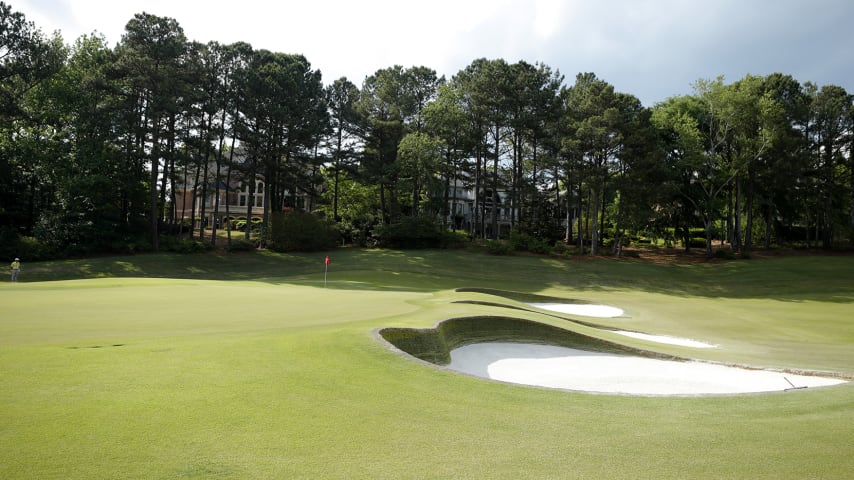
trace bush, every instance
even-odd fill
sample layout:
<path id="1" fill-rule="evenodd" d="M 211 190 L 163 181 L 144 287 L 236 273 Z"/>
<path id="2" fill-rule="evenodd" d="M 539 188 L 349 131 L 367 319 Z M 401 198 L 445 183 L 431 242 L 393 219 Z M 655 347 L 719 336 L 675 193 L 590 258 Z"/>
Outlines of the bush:
<path id="1" fill-rule="evenodd" d="M 230 252 L 237 252 L 254 251 L 256 248 L 256 243 L 240 239 L 232 239 L 231 244 L 226 247 L 226 250 Z"/>
<path id="2" fill-rule="evenodd" d="M 441 248 L 450 249 L 463 249 L 467 247 L 471 240 L 469 234 L 461 230 L 456 231 L 448 231 L 442 232 L 440 242 Z"/>
<path id="3" fill-rule="evenodd" d="M 288 212 L 274 213 L 271 217 L 271 227 L 269 248 L 274 251 L 283 252 L 290 252 L 295 251 L 306 252 L 328 250 L 337 246 L 341 236 L 335 226 L 308 213 L 293 211 Z"/>
<path id="4" fill-rule="evenodd" d="M 706 239 L 703 237 L 692 237 L 689 242 L 689 248 L 700 248 L 705 249 L 707 245 L 706 244 Z"/>
<path id="5" fill-rule="evenodd" d="M 736 257 L 735 252 L 729 249 L 719 249 L 714 252 L 714 258 L 728 260 L 734 260 Z"/>
<path id="6" fill-rule="evenodd" d="M 3 261 L 10 260 L 16 257 L 23 259 L 28 262 L 36 262 L 42 260 L 50 260 L 59 257 L 54 248 L 38 239 L 33 237 L 19 237 L 13 230 L 9 229 L 15 235 L 6 234 L 2 236 L 0 243 L 0 251 Z"/>
<path id="7" fill-rule="evenodd" d="M 399 223 L 380 225 L 373 231 L 379 247 L 386 248 L 414 249 L 429 248 L 437 248 L 441 245 L 442 234 L 431 218 L 424 217 L 403 217 Z"/>
<path id="8" fill-rule="evenodd" d="M 263 220 L 259 218 L 253 217 L 248 221 L 244 218 L 240 218 L 235 220 L 231 220 L 231 230 L 236 231 L 245 232 L 248 224 L 251 233 L 260 233 L 261 227 Z"/>
<path id="9" fill-rule="evenodd" d="M 494 255 L 508 255 L 512 254 L 514 250 L 511 244 L 500 240 L 487 240 L 486 243 L 487 253 Z"/>
<path id="10" fill-rule="evenodd" d="M 511 232 L 509 241 L 513 250 L 518 251 L 529 251 L 535 253 L 548 253 L 551 249 L 546 242 L 526 233 L 523 233 L 515 230 Z"/>
<path id="11" fill-rule="evenodd" d="M 565 242 L 561 240 L 556 240 L 553 247 L 552 252 L 558 255 L 564 255 L 570 251 L 570 246 Z"/>
<path id="12" fill-rule="evenodd" d="M 214 248 L 209 242 L 193 239 L 181 239 L 170 236 L 161 236 L 159 240 L 160 250 L 167 251 L 183 254 L 202 253 Z"/>

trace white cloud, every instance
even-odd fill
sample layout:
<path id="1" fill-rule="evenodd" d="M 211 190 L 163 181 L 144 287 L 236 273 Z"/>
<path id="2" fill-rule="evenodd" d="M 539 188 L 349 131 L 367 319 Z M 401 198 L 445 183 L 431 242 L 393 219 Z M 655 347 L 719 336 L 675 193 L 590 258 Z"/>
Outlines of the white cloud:
<path id="1" fill-rule="evenodd" d="M 755 0 L 748 2 L 729 0 L 702 3 L 679 0 L 435 0 L 426 3 L 389 0 L 327 0 L 270 2 L 263 0 L 242 0 L 236 3 L 223 0 L 16 0 L 13 6 L 47 32 L 60 28 L 67 43 L 95 30 L 103 33 L 112 45 L 119 41 L 127 21 L 140 11 L 176 18 L 190 40 L 228 42 L 245 41 L 258 48 L 305 55 L 314 67 L 321 70 L 327 83 L 343 75 L 358 83 L 377 70 L 397 64 L 405 66 L 424 65 L 450 77 L 479 57 L 545 63 L 565 74 L 570 83 L 577 72 L 593 71 L 619 90 L 637 95 L 647 105 L 677 94 L 690 93 L 690 86 L 696 79 L 724 75 L 731 82 L 748 73 L 765 74 L 777 71 L 790 74 L 801 82 L 834 83 L 854 92 L 854 38 L 848 32 L 850 19 L 854 17 L 854 4 L 846 0 Z"/>

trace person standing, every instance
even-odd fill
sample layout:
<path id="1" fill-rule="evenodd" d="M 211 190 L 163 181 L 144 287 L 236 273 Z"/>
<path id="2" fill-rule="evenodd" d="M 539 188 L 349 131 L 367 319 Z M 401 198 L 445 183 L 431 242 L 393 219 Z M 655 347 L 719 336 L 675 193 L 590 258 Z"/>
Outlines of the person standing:
<path id="1" fill-rule="evenodd" d="M 11 281 L 13 282 L 17 282 L 18 274 L 19 276 L 21 266 L 20 264 L 20 260 L 19 258 L 15 258 L 13 262 L 12 262 L 10 266 L 11 270 Z"/>

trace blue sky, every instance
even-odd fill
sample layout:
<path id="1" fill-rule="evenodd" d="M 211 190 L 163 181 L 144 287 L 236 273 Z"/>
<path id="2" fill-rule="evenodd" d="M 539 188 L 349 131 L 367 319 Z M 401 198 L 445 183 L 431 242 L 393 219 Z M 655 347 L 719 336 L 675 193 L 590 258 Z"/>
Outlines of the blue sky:
<path id="1" fill-rule="evenodd" d="M 854 19 L 854 3 L 849 0 L 562 0 L 436 0 L 417 2 L 401 0 L 314 0 L 310 1 L 220 0 L 7 0 L 14 10 L 22 12 L 46 33 L 59 30 L 68 44 L 81 35 L 99 31 L 112 45 L 120 41 L 124 26 L 134 13 L 144 12 L 176 19 L 189 39 L 204 42 L 214 40 L 224 43 L 245 41 L 260 49 L 303 54 L 322 74 L 326 84 L 344 75 L 358 85 L 376 70 L 397 64 L 407 66 L 424 65 L 449 78 L 477 58 L 503 58 L 511 63 L 519 60 L 544 63 L 563 74 L 570 85 L 578 72 L 591 72 L 614 85 L 617 90 L 637 96 L 648 107 L 671 96 L 691 93 L 695 80 L 722 76 L 730 83 L 748 74 L 761 75 L 780 72 L 820 85 L 836 84 L 854 94 L 854 36 L 850 33 Z"/>

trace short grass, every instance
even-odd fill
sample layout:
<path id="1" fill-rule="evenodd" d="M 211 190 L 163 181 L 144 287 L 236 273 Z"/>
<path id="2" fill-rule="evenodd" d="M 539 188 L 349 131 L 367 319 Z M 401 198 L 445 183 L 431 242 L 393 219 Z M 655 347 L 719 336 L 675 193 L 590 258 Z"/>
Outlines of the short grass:
<path id="1" fill-rule="evenodd" d="M 341 250 L 333 252 L 325 288 L 323 254 L 150 255 L 25 264 L 21 283 L 0 286 L 0 479 L 44 479 L 453 478 L 457 479 L 672 478 L 846 478 L 854 468 L 854 389 L 852 385 L 757 395 L 702 397 L 639 397 L 577 393 L 503 384 L 461 375 L 405 358 L 387 349 L 372 333 L 381 326 L 428 327 L 443 319 L 472 315 L 511 315 L 561 326 L 560 318 L 483 304 L 520 305 L 509 298 L 454 290 L 462 287 L 499 289 L 614 305 L 626 310 L 626 318 L 594 320 L 603 325 L 698 339 L 721 345 L 716 350 L 695 350 L 597 333 L 604 338 L 672 354 L 765 367 L 854 373 L 854 257 L 801 257 L 708 264 L 658 265 L 636 261 L 576 260 L 522 256 L 496 257 L 462 252 Z"/>

